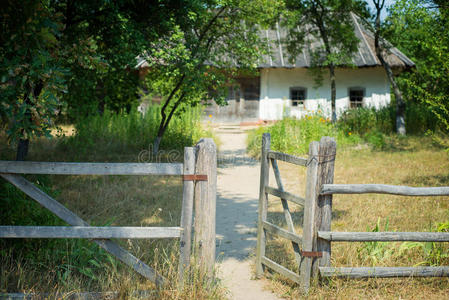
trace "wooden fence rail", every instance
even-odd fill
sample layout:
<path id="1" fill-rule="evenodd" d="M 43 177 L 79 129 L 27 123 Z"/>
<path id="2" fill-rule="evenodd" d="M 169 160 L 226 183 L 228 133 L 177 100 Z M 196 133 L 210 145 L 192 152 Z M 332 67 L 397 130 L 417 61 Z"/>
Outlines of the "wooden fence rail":
<path id="1" fill-rule="evenodd" d="M 331 267 L 331 242 L 407 241 L 430 242 L 449 242 L 449 233 L 441 232 L 331 232 L 332 200 L 332 194 L 364 194 L 369 193 L 388 194 L 406 196 L 449 196 L 449 187 L 414 187 L 377 184 L 333 184 L 334 168 L 336 153 L 336 144 L 334 138 L 324 137 L 318 142 L 310 142 L 308 159 L 270 150 L 270 135 L 265 133 L 262 138 L 260 190 L 259 205 L 258 236 L 256 252 L 256 270 L 257 276 L 261 275 L 266 267 L 300 284 L 306 294 L 309 290 L 311 278 L 334 277 L 362 278 L 367 277 L 449 277 L 449 266 L 427 267 Z M 274 234 L 291 241 L 299 267 L 299 275 L 291 271 L 265 256 L 266 238 L 266 233 Z M 276 160 L 281 160 L 285 162 L 307 167 L 306 193 L 305 198 L 292 194 L 284 190 Z M 267 221 L 268 194 L 281 198 L 288 229 L 281 228 Z M 287 201 L 304 206 L 303 236 L 296 235 Z M 276 180 L 278 188 L 268 186 L 270 160 Z"/>
<path id="2" fill-rule="evenodd" d="M 214 264 L 215 257 L 209 253 L 215 253 L 215 213 L 216 191 L 216 147 L 212 139 L 203 139 L 194 147 L 186 147 L 184 151 L 184 163 L 82 163 L 48 162 L 0 161 L 0 176 L 21 190 L 31 198 L 72 226 L 0 226 L 0 238 L 88 238 L 142 275 L 160 286 L 167 282 L 165 278 L 158 274 L 154 270 L 117 244 L 110 240 L 114 238 L 123 239 L 147 239 L 180 238 L 180 257 L 178 273 L 179 286 L 182 286 L 186 272 L 188 272 L 191 258 L 191 248 L 194 201 L 196 206 L 195 213 L 195 219 L 198 227 L 195 233 L 195 255 L 201 255 L 201 263 L 204 269 L 210 274 Z M 91 226 L 71 211 L 35 186 L 35 185 L 18 174 L 90 175 L 138 175 L 183 176 L 183 190 L 180 227 L 97 227 Z"/>
<path id="3" fill-rule="evenodd" d="M 368 193 L 387 194 L 407 196 L 445 196 L 449 195 L 449 187 L 418 187 L 400 186 L 380 184 L 325 184 L 322 186 L 321 193 L 322 195 L 339 194 L 364 194 Z"/>
<path id="4" fill-rule="evenodd" d="M 358 278 L 377 277 L 381 278 L 398 277 L 449 277 L 449 266 L 427 267 L 363 267 L 355 268 L 347 267 L 333 268 L 328 266 L 318 268 L 322 277 L 339 277 Z M 360 242 L 381 241 L 385 242 L 398 241 L 439 242 L 449 242 L 449 233 L 443 232 L 333 232 L 329 230 L 325 231 L 317 231 L 318 240 L 323 240 L 329 243 L 334 242 Z M 449 187 L 418 187 L 400 186 L 380 184 L 324 184 L 320 187 L 321 195 L 344 194 L 364 194 L 368 193 L 387 194 L 405 196 L 444 196 L 449 195 Z"/>

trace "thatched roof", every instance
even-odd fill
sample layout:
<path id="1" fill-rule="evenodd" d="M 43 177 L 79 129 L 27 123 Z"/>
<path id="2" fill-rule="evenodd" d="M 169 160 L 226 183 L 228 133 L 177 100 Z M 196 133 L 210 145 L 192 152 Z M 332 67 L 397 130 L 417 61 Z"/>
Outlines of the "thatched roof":
<path id="1" fill-rule="evenodd" d="M 260 30 L 260 37 L 267 40 L 271 55 L 264 55 L 257 64 L 258 68 L 296 68 L 311 67 L 311 54 L 315 48 L 324 46 L 322 40 L 314 38 L 310 36 L 305 39 L 313 42 L 308 43 L 302 53 L 297 56 L 294 64 L 290 63 L 285 41 L 287 37 L 287 29 L 282 27 L 277 23 L 275 29 Z M 369 67 L 382 66 L 375 54 L 374 41 L 374 34 L 364 27 L 360 19 L 355 14 L 351 13 L 354 25 L 354 31 L 356 36 L 360 41 L 358 49 L 352 58 L 352 63 L 358 67 Z M 394 70 L 399 71 L 407 70 L 415 67 L 415 64 L 405 55 L 386 41 L 383 42 L 390 46 L 388 47 L 386 60 Z M 136 69 L 148 68 L 150 65 L 147 61 L 156 60 L 143 53 L 137 57 Z M 164 62 L 157 61 L 159 64 Z M 233 64 L 238 67 L 237 63 Z"/>
<path id="2" fill-rule="evenodd" d="M 276 24 L 276 28 L 261 31 L 261 37 L 268 39 L 268 46 L 271 52 L 271 56 L 265 55 L 258 63 L 258 68 L 299 68 L 311 66 L 311 54 L 315 48 L 324 46 L 322 40 L 310 37 L 305 39 L 314 41 L 305 46 L 307 47 L 297 56 L 294 65 L 290 63 L 288 54 L 286 48 L 285 41 L 287 37 L 287 29 Z M 358 67 L 372 67 L 381 65 L 375 54 L 374 41 L 374 37 L 373 33 L 366 29 L 358 17 L 351 13 L 354 25 L 354 31 L 356 36 L 360 41 L 358 49 L 352 58 L 352 63 Z M 386 59 L 392 68 L 402 70 L 410 69 L 416 66 L 412 61 L 400 51 L 396 48 L 390 45 Z"/>

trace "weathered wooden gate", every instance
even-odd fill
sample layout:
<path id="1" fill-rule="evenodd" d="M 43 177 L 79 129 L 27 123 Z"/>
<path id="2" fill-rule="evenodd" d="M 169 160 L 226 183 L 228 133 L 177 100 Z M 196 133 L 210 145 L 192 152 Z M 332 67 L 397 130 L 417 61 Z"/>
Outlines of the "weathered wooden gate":
<path id="1" fill-rule="evenodd" d="M 317 263 L 316 258 L 324 258 L 323 262 L 330 258 L 330 253 L 314 251 L 314 238 L 316 225 L 320 228 L 325 225 L 319 224 L 313 224 L 317 220 L 314 215 L 319 214 L 326 217 L 329 213 L 329 205 L 317 206 L 318 187 L 320 183 L 332 183 L 334 162 L 336 151 L 336 145 L 333 139 L 326 137 L 319 142 L 311 142 L 309 150 L 309 158 L 303 158 L 270 150 L 270 134 L 264 133 L 262 139 L 261 172 L 259 205 L 258 236 L 256 252 L 256 274 L 261 277 L 265 266 L 300 284 L 305 290 L 309 288 L 312 264 Z M 266 238 L 266 232 L 278 235 L 291 241 L 297 263 L 300 270 L 298 274 L 282 266 L 265 256 Z M 279 169 L 276 160 L 280 160 L 297 165 L 307 167 L 307 178 L 306 197 L 303 198 L 285 191 L 283 185 Z M 288 230 L 279 227 L 267 221 L 268 193 L 281 199 Z M 288 201 L 304 206 L 303 237 L 296 234 L 289 207 Z M 272 165 L 278 188 L 268 187 L 270 161 Z"/>
<path id="2" fill-rule="evenodd" d="M 265 133 L 262 138 L 261 173 L 259 207 L 258 236 L 256 254 L 256 271 L 258 276 L 262 275 L 265 266 L 300 284 L 305 293 L 309 289 L 311 277 L 315 278 L 336 276 L 353 278 L 374 277 L 406 277 L 410 276 L 431 277 L 449 277 L 449 266 L 425 267 L 331 267 L 331 242 L 395 241 L 449 242 L 449 233 L 433 232 L 331 232 L 332 200 L 332 194 L 353 194 L 376 193 L 412 196 L 438 196 L 449 195 L 449 187 L 420 187 L 420 188 L 379 184 L 333 184 L 334 166 L 336 154 L 336 144 L 334 138 L 324 137 L 318 142 L 310 142 L 308 159 L 302 158 L 270 150 L 270 135 Z M 271 260 L 265 256 L 266 232 L 278 235 L 291 241 L 299 269 L 299 275 Z M 278 160 L 307 167 L 307 182 L 305 199 L 284 191 L 277 162 Z M 288 230 L 279 227 L 267 221 L 268 193 L 281 199 Z M 288 200 L 304 206 L 303 236 L 296 235 L 288 204 Z M 278 188 L 268 187 L 270 160 L 275 175 Z"/>
<path id="3" fill-rule="evenodd" d="M 210 139 L 203 139 L 194 147 L 186 147 L 184 151 L 184 163 L 84 163 L 0 161 L 0 175 L 30 197 L 72 226 L 0 226 L 0 238 L 88 238 L 142 275 L 160 286 L 164 284 L 165 278 L 158 274 L 154 270 L 110 239 L 147 239 L 180 238 L 179 284 L 182 285 L 184 275 L 190 263 L 191 253 L 192 228 L 194 201 L 196 207 L 195 222 L 196 228 L 194 241 L 198 260 L 208 272 L 212 269 L 215 257 L 215 202 L 216 180 L 216 148 L 214 142 Z M 179 227 L 97 227 L 91 226 L 81 218 L 18 174 L 89 175 L 138 175 L 183 176 L 183 190 L 181 218 Z M 210 213 L 213 208 L 213 214 Z"/>

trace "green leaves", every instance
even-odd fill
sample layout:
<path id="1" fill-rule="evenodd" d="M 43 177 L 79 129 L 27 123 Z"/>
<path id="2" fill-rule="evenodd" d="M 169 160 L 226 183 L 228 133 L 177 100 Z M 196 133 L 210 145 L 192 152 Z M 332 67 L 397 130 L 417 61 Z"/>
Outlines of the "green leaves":
<path id="1" fill-rule="evenodd" d="M 430 107 L 437 118 L 438 118 L 440 127 L 445 131 L 449 131 L 449 36 L 446 34 L 449 29 L 449 20 L 445 11 L 444 7 L 437 9 L 429 9 L 423 1 L 400 0 L 393 5 L 390 11 L 390 15 L 387 19 L 389 25 L 387 31 L 390 36 L 390 40 L 403 52 L 416 63 L 417 68 L 412 72 L 406 73 L 402 73 L 399 79 L 399 83 L 402 88 L 405 97 L 410 101 L 424 103 Z"/>
<path id="2" fill-rule="evenodd" d="M 66 89 L 65 78 L 67 71 L 61 67 L 62 55 L 61 44 L 59 38 L 63 27 L 59 15 L 54 15 L 51 9 L 45 6 L 39 1 L 29 1 L 25 3 L 17 3 L 11 2 L 2 7 L 2 13 L 6 17 L 0 39 L 4 44 L 1 49 L 0 74 L 2 81 L 1 88 L 2 96 L 0 100 L 0 115 L 4 123 L 8 125 L 7 130 L 10 141 L 13 142 L 20 138 L 29 139 L 35 136 L 49 135 L 48 129 L 52 124 L 53 115 L 60 102 L 59 94 Z"/>

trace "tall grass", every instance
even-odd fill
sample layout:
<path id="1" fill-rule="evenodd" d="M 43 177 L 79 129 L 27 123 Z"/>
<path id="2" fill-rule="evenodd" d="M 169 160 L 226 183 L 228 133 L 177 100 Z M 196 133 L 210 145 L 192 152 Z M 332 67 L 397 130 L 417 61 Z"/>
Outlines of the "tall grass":
<path id="1" fill-rule="evenodd" d="M 147 113 L 143 114 L 135 110 L 128 113 L 115 113 L 107 111 L 102 115 L 89 116 L 83 119 L 79 120 L 75 126 L 75 134 L 66 138 L 61 140 L 60 146 L 60 150 L 67 153 L 74 159 L 85 159 L 90 160 L 102 157 L 105 159 L 113 159 L 117 156 L 122 155 L 133 155 L 137 160 L 137 154 L 143 150 L 150 150 L 157 133 L 161 117 L 160 113 L 161 107 L 156 105 L 148 107 Z M 160 147 L 163 150 L 177 150 L 182 153 L 183 147 L 193 145 L 202 137 L 212 137 L 211 131 L 204 130 L 200 123 L 202 110 L 202 107 L 185 107 L 173 117 L 162 139 Z M 95 151 L 95 155 L 91 154 Z"/>
<path id="2" fill-rule="evenodd" d="M 337 142 L 340 146 L 357 144 L 360 140 L 359 136 L 350 132 L 345 132 L 332 124 L 328 120 L 318 115 L 314 115 L 299 119 L 294 119 L 288 118 L 278 121 L 274 125 L 266 127 L 261 127 L 255 130 L 249 132 L 248 139 L 248 150 L 250 155 L 258 157 L 260 151 L 261 137 L 264 132 L 269 132 L 271 135 L 271 148 L 274 150 L 300 155 L 307 153 L 310 141 L 318 140 L 323 136 L 332 136 L 336 138 Z"/>
<path id="3" fill-rule="evenodd" d="M 311 141 L 318 140 L 323 136 L 331 136 L 335 138 L 339 147 L 346 146 L 355 145 L 362 142 L 368 144 L 377 150 L 382 150 L 387 148 L 390 138 L 395 133 L 395 127 L 396 109 L 393 103 L 392 105 L 377 110 L 374 108 L 360 108 L 348 110 L 344 113 L 335 124 L 331 124 L 328 119 L 319 115 L 307 116 L 301 119 L 293 119 L 289 118 L 278 121 L 274 125 L 266 127 L 261 127 L 249 133 L 247 143 L 249 152 L 252 156 L 259 157 L 261 137 L 264 132 L 269 132 L 271 135 L 271 145 L 274 150 L 300 155 L 308 152 L 308 146 Z M 408 103 L 406 111 L 406 129 L 408 135 L 417 136 L 422 136 L 430 132 L 441 134 L 437 120 L 431 111 L 422 104 Z M 437 136 L 433 136 L 435 141 Z"/>

